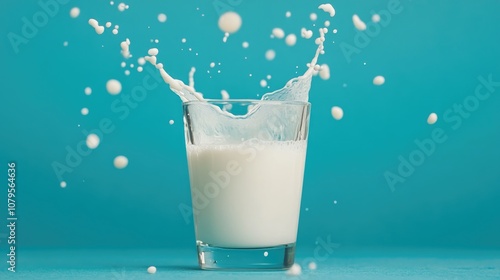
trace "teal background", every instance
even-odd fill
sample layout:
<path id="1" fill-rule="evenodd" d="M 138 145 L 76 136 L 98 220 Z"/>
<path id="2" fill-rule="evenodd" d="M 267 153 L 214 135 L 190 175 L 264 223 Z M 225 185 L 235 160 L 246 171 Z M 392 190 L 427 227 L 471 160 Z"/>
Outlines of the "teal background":
<path id="1" fill-rule="evenodd" d="M 352 247 L 403 247 L 465 249 L 500 249 L 500 233 L 500 86 L 455 130 L 443 117 L 445 112 L 474 93 L 480 75 L 500 82 L 500 32 L 497 19 L 500 1 L 401 1 L 402 10 L 364 46 L 348 60 L 341 50 L 342 43 L 353 45 L 357 33 L 350 20 L 355 12 L 368 23 L 372 12 L 387 9 L 387 1 L 333 1 L 337 14 L 333 19 L 316 8 L 323 1 L 220 1 L 241 14 L 243 27 L 224 44 L 217 24 L 218 14 L 213 1 L 125 1 L 131 8 L 121 13 L 107 1 L 69 1 L 16 52 L 7 38 L 10 31 L 20 35 L 24 16 L 31 21 L 34 14 L 42 10 L 37 1 L 4 0 L 0 5 L 1 49 L 0 156 L 4 181 L 0 185 L 0 217 L 6 217 L 7 161 L 17 162 L 17 248 L 193 248 L 195 239 L 192 220 L 186 222 L 178 209 L 181 204 L 191 205 L 182 121 L 181 101 L 163 83 L 150 92 L 126 117 L 112 109 L 111 104 L 134 89 L 148 73 L 130 69 L 131 75 L 125 77 L 119 45 L 126 37 L 131 39 L 132 64 L 152 46 L 160 49 L 159 59 L 171 75 L 185 81 L 191 66 L 197 67 L 195 79 L 197 89 L 209 97 L 218 98 L 220 90 L 225 89 L 235 98 L 256 98 L 266 92 L 258 83 L 270 73 L 270 90 L 279 89 L 291 78 L 304 72 L 315 50 L 314 42 L 299 37 L 297 45 L 288 48 L 282 40 L 268 38 L 273 27 L 300 35 L 300 27 L 313 28 L 308 13 L 317 12 L 319 24 L 328 18 L 339 33 L 327 33 L 326 52 L 319 61 L 330 65 L 331 77 L 327 82 L 315 77 L 311 90 L 312 116 L 298 239 L 298 246 L 313 246 L 317 238 L 329 236 L 344 249 Z M 111 119 L 115 129 L 101 139 L 101 144 L 64 178 L 68 186 L 63 190 L 52 167 L 53 162 L 65 163 L 66 147 L 74 147 L 85 138 L 83 131 L 96 129 L 103 118 Z M 405 181 L 390 188 L 384 176 L 385 171 L 397 173 L 400 154 L 406 159 L 417 147 L 414 140 L 428 138 L 440 127 L 448 137 Z M 120 25 L 118 36 L 108 29 L 100 36 L 86 23 L 89 18 Z M 105 82 L 113 77 L 121 81 L 123 88 L 121 95 L 111 96 L 105 91 Z M 113 158 L 120 154 L 128 156 L 129 166 L 121 171 L 113 168 Z M 332 118 L 330 110 L 333 105 L 341 106 L 346 114 L 340 122 Z M 386 83 L 379 87 L 372 85 L 375 75 L 385 75 Z M 432 111 L 441 118 L 430 127 L 425 120 Z M 263 55 L 268 48 L 277 52 L 275 61 L 267 61 Z M 69 17 L 69 9 L 79 6 L 82 14 L 76 19 Z M 0 228 L 0 248 L 5 248 L 6 227 Z M 167 23 L 159 23 L 156 16 L 161 12 L 168 15 Z M 89 107 L 90 113 L 87 117 L 80 114 L 81 107 Z M 86 96 L 83 89 L 88 86 L 93 89 L 92 95 Z M 211 61 L 222 64 L 212 69 L 208 66 Z M 243 40 L 250 43 L 248 50 L 241 47 Z M 292 12 L 292 18 L 284 17 L 287 10 Z M 160 39 L 157 45 L 150 39 Z"/>

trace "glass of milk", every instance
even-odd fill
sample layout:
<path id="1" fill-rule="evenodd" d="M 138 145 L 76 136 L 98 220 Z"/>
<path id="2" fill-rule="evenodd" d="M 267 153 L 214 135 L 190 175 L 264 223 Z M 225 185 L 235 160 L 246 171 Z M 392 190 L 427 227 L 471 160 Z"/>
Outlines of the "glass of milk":
<path id="1" fill-rule="evenodd" d="M 310 103 L 297 101 L 233 100 L 186 101 L 183 106 L 186 144 L 199 265 L 203 269 L 285 269 L 293 264 L 299 217 L 310 113 Z"/>

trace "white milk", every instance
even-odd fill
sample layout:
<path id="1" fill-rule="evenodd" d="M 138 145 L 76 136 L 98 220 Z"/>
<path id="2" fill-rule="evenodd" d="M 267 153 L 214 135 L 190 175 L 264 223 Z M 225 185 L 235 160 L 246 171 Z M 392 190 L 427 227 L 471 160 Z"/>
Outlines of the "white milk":
<path id="1" fill-rule="evenodd" d="M 279 142 L 275 141 L 236 145 L 208 145 L 204 146 L 192 145 L 187 145 L 187 151 L 197 240 L 213 246 L 235 248 L 250 248 L 274 246 L 292 243 L 296 242 L 306 151 L 306 141 L 288 142 Z"/>

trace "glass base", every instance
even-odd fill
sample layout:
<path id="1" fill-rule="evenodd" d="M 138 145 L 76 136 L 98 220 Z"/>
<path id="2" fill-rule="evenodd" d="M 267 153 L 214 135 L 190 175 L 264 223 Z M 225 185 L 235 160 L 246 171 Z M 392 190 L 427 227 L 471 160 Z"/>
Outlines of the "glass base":
<path id="1" fill-rule="evenodd" d="M 295 251 L 295 243 L 276 246 L 272 247 L 254 248 L 225 248 L 212 246 L 198 241 L 197 248 L 199 265 L 201 269 L 210 270 L 264 270 L 262 269 L 279 270 L 288 269 L 294 263 Z"/>

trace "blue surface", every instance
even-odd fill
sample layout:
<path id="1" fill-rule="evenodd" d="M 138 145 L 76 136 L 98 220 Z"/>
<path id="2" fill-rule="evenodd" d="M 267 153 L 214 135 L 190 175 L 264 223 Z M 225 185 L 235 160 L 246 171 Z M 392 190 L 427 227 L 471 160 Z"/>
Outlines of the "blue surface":
<path id="1" fill-rule="evenodd" d="M 141 278 L 148 256 L 124 258 L 124 262 L 113 262 L 114 257 L 130 250 L 157 248 L 170 252 L 192 248 L 194 241 L 193 218 L 182 216 L 178 206 L 191 205 L 180 101 L 164 83 L 147 92 L 147 97 L 126 113 L 114 107 L 150 74 L 151 67 L 139 74 L 133 67 L 130 76 L 125 76 L 119 44 L 126 38 L 131 39 L 132 64 L 152 46 L 160 49 L 159 60 L 172 75 L 186 81 L 191 66 L 197 67 L 196 87 L 208 97 L 218 98 L 220 90 L 225 89 L 235 98 L 256 98 L 266 92 L 280 88 L 291 78 L 303 72 L 315 49 L 314 41 L 300 38 L 294 47 L 289 47 L 281 40 L 268 38 L 273 27 L 281 27 L 288 33 L 300 34 L 300 27 L 316 29 L 308 14 L 316 11 L 319 24 L 328 19 L 339 33 L 327 33 L 326 54 L 319 59 L 330 66 L 331 78 L 326 81 L 314 77 L 311 94 L 312 116 L 298 238 L 298 247 L 313 244 L 318 236 L 329 236 L 343 247 L 403 247 L 454 250 L 500 250 L 500 95 L 500 64 L 498 16 L 500 1 L 402 0 L 399 6 L 392 1 L 333 1 L 337 13 L 333 19 L 316 8 L 323 1 L 228 1 L 125 1 L 131 8 L 122 13 L 105 1 L 71 1 L 60 5 L 36 31 L 26 33 L 26 21 L 43 20 L 44 7 L 37 1 L 2 0 L 0 4 L 0 95 L 0 173 L 5 174 L 7 161 L 17 162 L 17 238 L 19 250 L 44 249 L 111 249 L 109 263 L 80 272 L 109 279 L 111 266 L 122 267 Z M 461 278 L 460 272 L 487 276 L 498 271 L 498 265 L 472 254 L 465 260 L 395 258 L 406 270 L 397 265 L 384 265 L 383 254 L 367 260 L 356 254 L 351 265 L 348 259 L 331 259 L 319 266 L 318 275 L 342 275 L 359 279 L 369 275 L 393 277 L 390 271 L 418 278 L 424 273 L 445 279 Z M 73 149 L 104 119 L 109 119 L 115 129 L 102 137 L 100 146 L 59 178 L 53 168 L 54 163 L 66 164 L 67 149 Z M 55 259 L 34 256 L 19 273 L 41 273 L 48 261 L 54 271 L 77 274 L 83 259 L 68 253 Z M 243 27 L 224 44 L 216 22 L 221 8 L 235 9 L 243 18 Z M 351 18 L 356 12 L 367 24 L 373 12 L 386 13 L 394 5 L 398 7 L 388 23 L 370 35 L 354 30 Z M 422 153 L 416 142 L 434 138 L 434 146 L 412 170 L 399 173 L 398 168 L 412 157 Z M 112 35 L 110 29 L 100 36 L 86 23 L 90 17 L 120 25 L 119 35 Z M 110 78 L 120 79 L 124 89 L 118 97 L 106 93 L 105 84 Z M 2 217 L 0 227 L 0 262 L 5 262 L 7 228 Z M 0 183 L 0 218 L 7 214 L 6 183 Z M 128 156 L 129 166 L 121 171 L 113 167 L 113 158 L 121 154 Z M 335 121 L 329 112 L 334 105 L 341 106 L 346 114 L 341 121 Z M 186 255 L 178 260 L 164 256 L 176 265 L 184 266 L 195 261 Z M 371 83 L 375 75 L 385 75 L 386 83 L 378 88 Z M 478 106 L 461 115 L 453 111 L 457 105 Z M 439 121 L 432 127 L 425 122 L 431 112 L 438 113 Z M 277 51 L 276 60 L 267 61 L 264 55 L 269 48 Z M 81 7 L 80 17 L 73 19 L 68 14 L 73 6 Z M 478 86 L 481 94 L 490 94 L 476 104 L 472 103 Z M 258 84 L 267 75 L 272 75 L 268 91 Z M 388 173 L 402 177 L 392 185 L 386 181 Z M 71 263 L 66 271 L 58 270 L 58 261 Z M 159 23 L 156 16 L 161 12 L 167 14 L 167 22 Z M 81 107 L 89 107 L 90 113 L 87 117 L 80 114 Z M 93 89 L 92 95 L 86 96 L 83 89 L 88 86 Z M 12 44 L 12 34 L 25 39 Z M 355 40 L 361 36 L 368 36 L 364 44 Z M 61 179 L 69 185 L 64 189 L 58 187 Z M 178 269 L 175 273 L 186 276 L 189 271 Z M 241 47 L 243 40 L 250 43 L 248 50 Z M 345 54 L 348 47 L 356 48 L 354 53 Z M 222 63 L 213 69 L 209 67 L 211 62 Z M 161 261 L 161 252 L 150 259 Z M 292 18 L 285 18 L 285 11 L 292 11 Z M 212 275 L 195 272 L 192 277 Z M 280 277 L 280 274 L 264 274 L 268 277 Z M 488 78 L 495 84 L 486 86 Z"/>
<path id="2" fill-rule="evenodd" d="M 328 255 L 321 253 L 322 260 L 316 259 L 317 269 L 312 271 L 307 268 L 310 258 L 314 259 L 314 248 L 304 248 L 299 251 L 297 261 L 302 267 L 302 273 L 296 277 L 288 276 L 285 271 L 269 271 L 265 272 L 257 271 L 203 271 L 197 268 L 196 251 L 182 250 L 69 250 L 32 250 L 20 253 L 23 263 L 16 274 L 9 274 L 8 279 L 95 279 L 129 280 L 136 279 L 292 279 L 451 279 L 500 279 L 500 252 L 488 251 L 400 250 L 378 250 L 372 251 L 360 250 L 340 250 Z M 157 274 L 149 275 L 145 270 L 152 265 L 157 266 Z"/>

